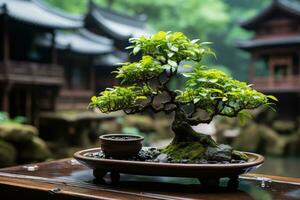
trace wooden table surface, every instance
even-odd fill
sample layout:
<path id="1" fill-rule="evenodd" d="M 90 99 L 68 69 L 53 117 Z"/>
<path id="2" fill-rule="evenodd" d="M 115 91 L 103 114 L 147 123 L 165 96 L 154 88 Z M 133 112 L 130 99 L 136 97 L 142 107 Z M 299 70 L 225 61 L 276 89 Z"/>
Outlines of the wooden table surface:
<path id="1" fill-rule="evenodd" d="M 202 188 L 197 179 L 185 178 L 159 177 L 136 176 L 121 174 L 121 182 L 117 185 L 111 185 L 108 175 L 103 181 L 96 181 L 92 174 L 92 170 L 88 169 L 73 159 L 64 159 L 62 160 L 0 169 L 0 189 L 1 199 L 16 198 L 28 199 L 31 198 L 44 200 L 45 199 L 116 199 L 120 200 L 125 199 L 135 200 L 136 199 L 174 199 L 179 200 L 200 199 L 215 200 L 256 199 L 269 200 L 276 199 L 280 200 L 289 199 L 300 199 L 300 179 L 294 178 L 279 177 L 256 174 L 250 174 L 240 177 L 240 184 L 238 190 L 230 191 L 224 187 L 226 180 L 221 181 L 221 187 L 213 190 L 209 190 Z"/>

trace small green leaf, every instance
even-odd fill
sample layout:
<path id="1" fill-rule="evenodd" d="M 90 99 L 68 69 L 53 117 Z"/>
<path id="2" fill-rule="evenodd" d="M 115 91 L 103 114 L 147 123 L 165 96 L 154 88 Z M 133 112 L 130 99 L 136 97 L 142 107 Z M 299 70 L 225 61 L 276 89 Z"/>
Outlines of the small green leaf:
<path id="1" fill-rule="evenodd" d="M 170 58 L 175 54 L 172 52 L 170 52 L 166 55 Z"/>
<path id="2" fill-rule="evenodd" d="M 194 44 L 198 42 L 199 41 L 201 40 L 199 39 L 194 39 L 190 42 Z"/>
<path id="3" fill-rule="evenodd" d="M 178 66 L 176 62 L 172 60 L 169 59 L 168 62 L 169 65 L 173 67 L 177 67 Z"/>
<path id="4" fill-rule="evenodd" d="M 192 74 L 190 73 L 182 73 L 183 76 L 188 78 L 192 76 Z"/>
<path id="5" fill-rule="evenodd" d="M 210 45 L 214 43 L 211 42 L 204 42 L 200 43 L 200 45 Z"/>
<path id="6" fill-rule="evenodd" d="M 91 99 L 92 102 L 96 102 L 97 98 L 96 96 L 92 96 Z"/>
<path id="7" fill-rule="evenodd" d="M 140 50 L 140 46 L 136 46 L 135 48 L 134 46 L 133 53 L 135 56 Z"/>
<path id="8" fill-rule="evenodd" d="M 193 99 L 194 104 L 198 103 L 201 99 L 200 98 L 197 98 Z"/>
<path id="9" fill-rule="evenodd" d="M 178 52 L 178 48 L 174 46 L 171 46 L 170 50 L 175 51 L 173 52 Z"/>
<path id="10" fill-rule="evenodd" d="M 238 115 L 239 123 L 242 125 L 244 125 L 247 120 L 247 119 L 251 119 L 253 118 L 250 112 L 246 110 L 243 110 L 239 112 Z"/>
<path id="11" fill-rule="evenodd" d="M 162 68 L 168 70 L 170 70 L 172 67 L 170 65 L 166 64 L 167 65 L 163 65 Z"/>
<path id="12" fill-rule="evenodd" d="M 193 67 L 190 65 L 185 64 L 186 65 L 184 65 L 181 67 L 188 69 Z"/>
<path id="13" fill-rule="evenodd" d="M 219 80 L 217 79 L 211 79 L 207 81 L 211 83 L 215 83 Z"/>
<path id="14" fill-rule="evenodd" d="M 136 100 L 147 100 L 147 97 L 145 96 L 138 96 L 137 95 Z"/>
<path id="15" fill-rule="evenodd" d="M 205 78 L 198 78 L 197 81 L 202 82 L 206 82 L 208 80 Z"/>
<path id="16" fill-rule="evenodd" d="M 134 46 L 128 46 L 124 49 L 130 49 L 134 48 Z"/>
<path id="17" fill-rule="evenodd" d="M 278 100 L 275 96 L 271 95 L 267 95 L 267 98 L 271 99 L 275 101 L 279 101 Z"/>

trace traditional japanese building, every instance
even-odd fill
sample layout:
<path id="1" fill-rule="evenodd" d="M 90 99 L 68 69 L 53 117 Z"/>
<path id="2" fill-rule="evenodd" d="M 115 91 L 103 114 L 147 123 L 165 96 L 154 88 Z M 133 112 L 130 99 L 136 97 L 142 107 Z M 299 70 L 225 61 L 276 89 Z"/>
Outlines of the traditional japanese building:
<path id="1" fill-rule="evenodd" d="M 238 47 L 250 53 L 251 55 L 251 63 L 249 67 L 249 82 L 252 83 L 254 88 L 274 95 L 279 99 L 278 106 L 278 112 L 281 118 L 294 118 L 300 115 L 300 5 L 296 3 L 292 3 L 287 0 L 274 0 L 268 7 L 252 18 L 241 23 L 241 26 L 245 29 L 254 33 L 252 39 L 238 42 Z"/>
<path id="2" fill-rule="evenodd" d="M 89 12 L 83 16 L 74 16 L 58 10 L 39 0 L 0 0 L 0 110 L 9 113 L 11 117 L 19 115 L 26 116 L 29 121 L 36 124 L 41 113 L 56 111 L 86 109 L 90 97 L 102 90 L 115 84 L 110 72 L 116 69 L 115 63 L 127 61 L 129 57 L 128 52 L 121 51 L 128 43 L 128 38 L 139 36 L 146 33 L 145 24 L 143 19 L 126 16 L 98 7 L 91 1 L 89 5 Z"/>
<path id="3" fill-rule="evenodd" d="M 74 32 L 68 33 L 57 31 L 55 35 L 55 47 L 58 51 L 57 62 L 64 67 L 64 82 L 58 94 L 56 105 L 56 110 L 85 109 L 91 96 L 95 95 L 96 79 L 95 75 L 97 67 L 95 65 L 95 61 L 102 57 L 101 69 L 105 72 L 98 77 L 106 79 L 106 69 L 106 68 L 112 70 L 113 63 L 107 66 L 105 61 L 107 61 L 106 57 L 113 56 L 114 49 L 112 40 L 93 34 L 85 29 L 81 29 Z M 45 50 L 46 49 L 51 47 L 51 35 L 45 34 L 37 38 L 36 43 Z"/>
<path id="4" fill-rule="evenodd" d="M 0 47 L 0 100 L 1 110 L 8 112 L 11 116 L 22 115 L 27 117 L 29 121 L 36 118 L 40 111 L 44 111 L 55 110 L 56 100 L 59 90 L 64 82 L 64 70 L 62 66 L 57 63 L 57 52 L 55 46 L 55 29 L 68 30 L 77 29 L 83 26 L 82 21 L 74 19 L 68 16 L 64 16 L 60 13 L 56 12 L 37 1 L 33 0 L 0 0 Z M 51 43 L 50 48 L 43 52 L 39 51 L 34 43 L 36 35 L 48 33 L 51 38 Z"/>
<path id="5" fill-rule="evenodd" d="M 146 17 L 142 15 L 138 16 L 131 16 L 118 13 L 110 9 L 101 8 L 92 1 L 94 0 L 89 0 L 88 11 L 85 17 L 84 22 L 84 27 L 88 30 L 98 35 L 101 35 L 105 37 L 110 38 L 113 42 L 115 49 L 114 54 L 111 54 L 104 57 L 99 57 L 96 61 L 95 76 L 96 92 L 98 92 L 109 86 L 115 85 L 115 81 L 111 72 L 115 70 L 113 63 L 118 63 L 130 60 L 133 61 L 138 59 L 140 55 L 134 56 L 128 54 L 130 53 L 124 49 L 129 45 L 129 38 L 134 37 L 138 37 L 142 35 L 149 35 L 149 31 L 146 27 L 145 23 Z"/>
<path id="6" fill-rule="evenodd" d="M 91 0 L 89 2 L 89 9 L 84 20 L 85 22 L 85 28 L 97 34 L 113 39 L 116 49 L 119 49 L 118 55 L 124 59 L 124 57 L 128 56 L 128 52 L 123 51 L 129 44 L 128 39 L 132 37 L 138 37 L 142 35 L 149 35 L 150 32 L 147 29 L 145 24 L 146 18 L 144 15 L 136 16 L 131 16 L 118 13 L 110 9 L 105 9 L 98 6 Z"/>

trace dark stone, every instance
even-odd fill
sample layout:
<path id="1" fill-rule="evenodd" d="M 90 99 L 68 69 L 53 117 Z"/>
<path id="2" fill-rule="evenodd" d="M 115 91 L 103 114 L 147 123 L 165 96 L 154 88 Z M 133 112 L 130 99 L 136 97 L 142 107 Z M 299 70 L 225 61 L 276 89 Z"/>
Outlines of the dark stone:
<path id="1" fill-rule="evenodd" d="M 217 164 L 219 162 L 215 161 L 207 161 L 208 164 Z"/>
<path id="2" fill-rule="evenodd" d="M 169 155 L 165 154 L 161 153 L 163 154 L 158 155 L 156 159 L 160 160 L 158 161 L 161 162 L 168 162 L 168 156 Z"/>
<path id="3" fill-rule="evenodd" d="M 198 161 L 199 164 L 207 164 L 208 162 L 208 161 L 203 159 L 203 160 Z"/>
<path id="4" fill-rule="evenodd" d="M 181 160 L 181 163 L 189 163 L 189 160 L 188 159 L 185 159 Z"/>
<path id="5" fill-rule="evenodd" d="M 232 149 L 233 148 L 228 145 L 221 144 L 216 147 L 208 147 L 205 153 L 205 158 L 206 156 L 207 160 L 218 161 L 230 161 L 231 159 Z"/>

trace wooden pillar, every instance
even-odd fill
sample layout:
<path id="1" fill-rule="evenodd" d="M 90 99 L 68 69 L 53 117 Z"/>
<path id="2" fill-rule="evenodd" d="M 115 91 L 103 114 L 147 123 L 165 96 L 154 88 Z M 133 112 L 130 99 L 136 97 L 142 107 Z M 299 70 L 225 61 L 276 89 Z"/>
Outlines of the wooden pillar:
<path id="1" fill-rule="evenodd" d="M 7 14 L 7 8 L 5 3 L 2 8 L 4 13 L 3 18 L 3 48 L 3 55 L 4 71 L 6 77 L 8 74 L 8 65 L 10 57 L 9 34 L 9 18 Z M 11 86 L 12 85 L 8 82 L 6 86 L 4 87 L 3 96 L 2 107 L 3 111 L 9 113 L 9 106 L 10 108 L 9 98 Z"/>
<path id="2" fill-rule="evenodd" d="M 293 64 L 292 57 L 288 57 L 287 60 L 288 58 L 287 63 L 287 81 L 292 84 L 293 84 Z"/>
<path id="3" fill-rule="evenodd" d="M 255 67 L 257 59 L 257 55 L 256 53 L 252 53 L 251 58 L 249 69 L 249 82 L 252 82 L 256 75 L 255 76 L 256 72 L 256 65 Z"/>
<path id="4" fill-rule="evenodd" d="M 51 32 L 52 37 L 51 38 L 51 50 L 52 60 L 52 64 L 57 64 L 57 54 L 55 44 L 56 44 L 55 37 L 56 39 L 56 34 L 54 30 Z"/>
<path id="5" fill-rule="evenodd" d="M 10 49 L 9 48 L 9 30 L 8 25 L 9 25 L 8 21 L 9 19 L 7 13 L 6 15 L 7 11 L 6 4 L 3 5 L 4 14 L 3 21 L 4 19 L 3 26 L 3 62 L 6 64 L 9 60 L 10 55 L 9 54 Z"/>
<path id="6" fill-rule="evenodd" d="M 300 52 L 299 50 L 297 56 L 298 54 L 298 69 L 297 73 L 296 73 L 294 78 L 297 85 L 300 86 Z M 299 95 L 299 101 L 300 99 L 300 93 Z M 299 110 L 300 112 L 300 108 L 299 106 Z"/>
<path id="7" fill-rule="evenodd" d="M 70 44 L 68 44 L 66 51 L 67 52 L 66 54 L 68 57 L 67 61 L 68 60 L 67 64 L 68 72 L 69 73 L 68 76 L 68 81 L 67 86 L 68 84 L 68 89 L 71 90 L 73 89 L 72 78 L 73 80 L 72 76 L 73 78 L 73 71 L 74 69 L 72 65 L 73 65 L 73 58 L 70 56 L 72 56 L 71 49 L 72 48 Z"/>
<path id="8" fill-rule="evenodd" d="M 274 67 L 275 69 L 275 64 L 272 59 L 273 58 L 270 58 L 268 63 L 269 71 L 269 81 L 268 81 L 270 86 L 272 86 L 274 83 L 275 78 L 275 74 L 274 69 L 275 71 Z"/>
<path id="9" fill-rule="evenodd" d="M 6 4 L 4 4 L 3 7 L 4 12 L 3 23 L 3 61 L 6 69 L 7 69 L 7 65 L 9 61 L 10 57 L 10 44 L 9 39 L 10 41 L 9 34 L 9 18 L 7 14 L 6 15 L 7 11 Z"/>
<path id="10" fill-rule="evenodd" d="M 32 120 L 32 91 L 33 90 L 30 89 L 26 90 L 26 100 L 25 104 L 26 102 L 25 114 L 28 120 L 28 122 L 31 122 Z"/>
<path id="11" fill-rule="evenodd" d="M 39 95 L 39 91 L 36 89 L 34 90 L 33 90 L 31 94 L 32 96 L 32 120 L 31 120 L 33 125 L 37 127 L 39 127 L 39 124 L 40 110 L 39 98 L 41 98 L 37 95 Z"/>
<path id="12" fill-rule="evenodd" d="M 3 100 L 2 105 L 3 103 L 2 107 L 3 111 L 9 113 L 9 105 L 10 107 L 9 100 L 9 94 L 10 92 L 9 87 L 5 87 L 3 93 Z"/>
<path id="13" fill-rule="evenodd" d="M 90 61 L 91 59 L 90 67 L 91 65 L 90 70 L 90 90 L 94 92 L 95 92 L 95 88 L 96 82 L 95 84 L 96 77 L 95 66 L 93 61 L 93 57 L 91 55 Z"/>

